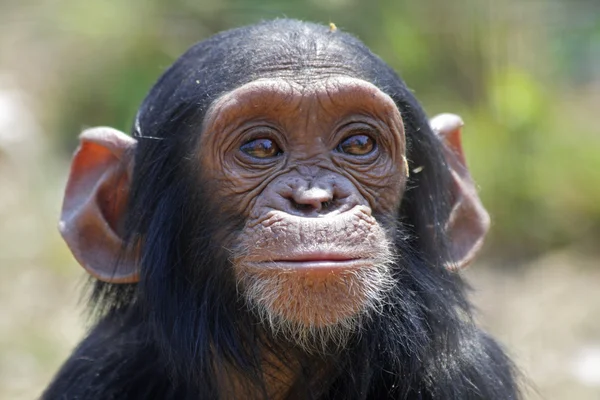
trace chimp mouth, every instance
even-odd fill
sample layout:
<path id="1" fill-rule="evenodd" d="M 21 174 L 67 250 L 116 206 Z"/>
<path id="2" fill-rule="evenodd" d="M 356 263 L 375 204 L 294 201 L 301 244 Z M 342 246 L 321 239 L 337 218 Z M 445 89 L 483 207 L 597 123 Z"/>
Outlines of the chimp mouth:
<path id="1" fill-rule="evenodd" d="M 270 269 L 278 269 L 299 271 L 330 272 L 359 268 L 372 264 L 369 259 L 359 257 L 351 252 L 330 252 L 316 251 L 314 252 L 304 252 L 296 254 L 292 253 L 287 255 L 250 263 L 259 268 Z"/>

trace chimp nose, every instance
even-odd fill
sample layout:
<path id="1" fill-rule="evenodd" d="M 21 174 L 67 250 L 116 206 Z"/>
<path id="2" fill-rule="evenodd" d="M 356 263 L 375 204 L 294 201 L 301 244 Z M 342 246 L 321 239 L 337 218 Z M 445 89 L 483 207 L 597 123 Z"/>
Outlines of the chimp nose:
<path id="1" fill-rule="evenodd" d="M 359 204 L 363 204 L 355 185 L 349 179 L 334 173 L 329 172 L 309 177 L 298 176 L 294 174 L 280 176 L 266 189 L 264 198 L 265 206 L 294 215 L 306 217 L 315 217 L 324 216 L 330 213 L 339 213 L 344 212 Z"/>
<path id="2" fill-rule="evenodd" d="M 303 212 L 320 212 L 329 208 L 330 205 L 334 199 L 334 188 L 330 186 L 328 187 L 322 187 L 314 186 L 309 188 L 297 188 L 293 190 L 289 199 L 293 204 L 294 208 Z"/>

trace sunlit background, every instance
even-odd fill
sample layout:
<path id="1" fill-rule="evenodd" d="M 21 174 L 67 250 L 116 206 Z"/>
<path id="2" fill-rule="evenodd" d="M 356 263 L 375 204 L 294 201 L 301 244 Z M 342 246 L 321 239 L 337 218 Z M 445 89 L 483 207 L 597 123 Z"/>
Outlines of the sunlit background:
<path id="1" fill-rule="evenodd" d="M 400 73 L 431 115 L 442 112 L 459 113 L 465 121 L 464 139 L 468 162 L 480 187 L 480 195 L 493 217 L 493 228 L 483 255 L 465 274 L 472 283 L 480 321 L 505 344 L 527 378 L 527 399 L 600 399 L 600 0 L 421 0 L 316 0 L 312 1 L 226 0 L 50 0 L 37 2 L 0 0 L 0 399 L 35 399 L 88 327 L 80 295 L 85 276 L 57 234 L 56 225 L 71 152 L 76 148 L 78 132 L 89 126 L 109 125 L 128 132 L 136 109 L 155 79 L 189 46 L 217 31 L 270 18 L 291 17 L 325 23 L 333 22 L 341 29 L 354 33 Z"/>

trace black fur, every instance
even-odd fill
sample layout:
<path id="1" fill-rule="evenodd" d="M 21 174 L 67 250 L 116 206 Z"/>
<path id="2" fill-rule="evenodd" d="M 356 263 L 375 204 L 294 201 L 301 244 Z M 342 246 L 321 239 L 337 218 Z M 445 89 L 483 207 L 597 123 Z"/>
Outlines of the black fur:
<path id="1" fill-rule="evenodd" d="M 265 347 L 284 358 L 299 360 L 304 372 L 294 388 L 294 398 L 345 399 L 518 399 L 514 368 L 498 344 L 474 325 L 461 277 L 444 269 L 447 245 L 443 230 L 450 211 L 448 195 L 449 174 L 438 143 L 418 102 L 397 75 L 353 36 L 323 26 L 291 20 L 277 20 L 221 33 L 192 47 L 160 79 L 141 106 L 133 134 L 139 140 L 127 224 L 127 243 L 142 242 L 141 281 L 136 286 L 95 283 L 91 302 L 98 308 L 99 322 L 58 373 L 42 398 L 46 399 L 218 399 L 223 392 L 215 376 L 233 371 L 247 378 L 246 387 L 266 394 L 260 364 Z M 205 111 L 218 96 L 259 77 L 280 76 L 299 81 L 327 75 L 349 75 L 372 82 L 396 101 L 405 124 L 411 167 L 424 166 L 422 173 L 410 175 L 409 188 L 401 205 L 397 241 L 396 287 L 388 296 L 385 312 L 367 321 L 364 331 L 341 352 L 312 357 L 290 349 L 262 332 L 237 298 L 231 265 L 221 243 L 228 240 L 217 227 L 224 225 L 236 233 L 244 223 L 235 216 L 217 215 L 211 206 L 216 200 L 202 191 L 201 174 L 193 156 Z M 334 366 L 323 375 L 314 373 L 323 365 Z"/>

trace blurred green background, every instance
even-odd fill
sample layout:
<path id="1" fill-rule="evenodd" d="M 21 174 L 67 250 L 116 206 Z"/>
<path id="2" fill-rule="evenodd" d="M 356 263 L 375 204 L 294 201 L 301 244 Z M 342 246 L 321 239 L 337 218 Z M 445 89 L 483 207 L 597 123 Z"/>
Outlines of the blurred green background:
<path id="1" fill-rule="evenodd" d="M 465 274 L 472 284 L 482 323 L 504 343 L 528 378 L 527 398 L 564 399 L 600 399 L 600 35 L 600 0 L 421 0 L 324 0 L 279 2 L 271 0 L 51 0 L 35 2 L 0 0 L 0 399 L 35 399 L 88 326 L 80 296 L 85 277 L 60 239 L 55 228 L 71 153 L 77 144 L 77 134 L 85 127 L 106 124 L 128 132 L 136 109 L 155 80 L 188 46 L 218 31 L 271 18 L 290 17 L 325 23 L 333 22 L 341 29 L 354 33 L 401 74 L 431 116 L 443 112 L 459 113 L 466 123 L 463 137 L 467 158 L 484 203 L 492 215 L 493 227 L 482 258 Z"/>

